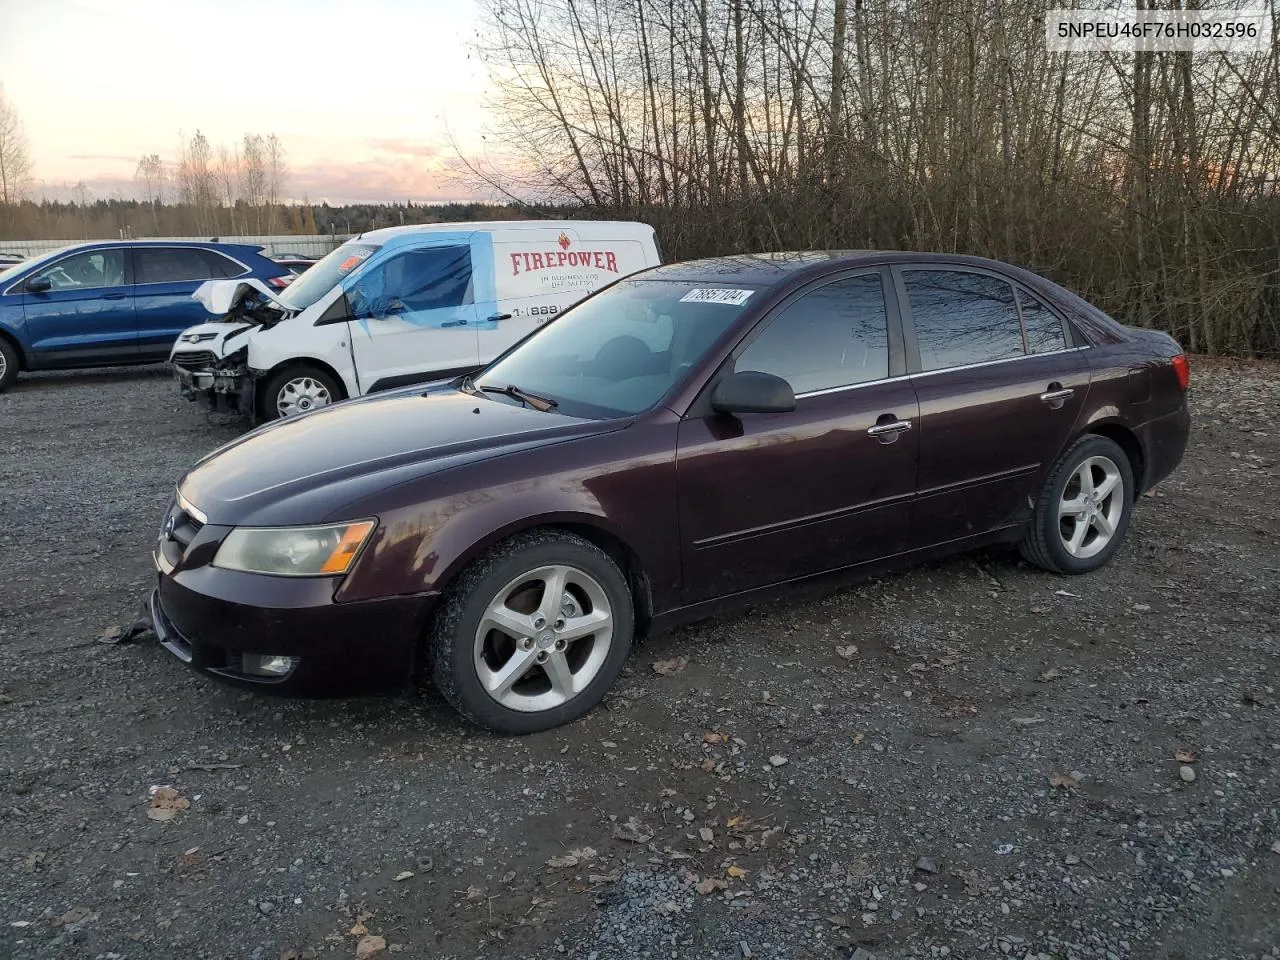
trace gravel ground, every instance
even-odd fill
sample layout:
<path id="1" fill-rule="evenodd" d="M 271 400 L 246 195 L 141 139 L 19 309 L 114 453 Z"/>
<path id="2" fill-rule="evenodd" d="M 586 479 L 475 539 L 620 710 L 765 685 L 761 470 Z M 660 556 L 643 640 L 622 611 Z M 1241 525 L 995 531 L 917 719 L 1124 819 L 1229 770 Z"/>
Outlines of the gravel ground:
<path id="1" fill-rule="evenodd" d="M 513 740 L 464 727 L 435 695 L 302 702 L 247 694 L 191 673 L 151 641 L 98 643 L 110 626 L 128 622 L 152 579 L 148 552 L 173 482 L 187 464 L 242 429 L 181 402 L 162 368 L 26 377 L 0 400 L 0 956 L 55 958 L 535 957 L 824 958 L 837 957 L 1280 958 L 1280 692 L 1280 468 L 1280 367 L 1204 362 L 1193 365 L 1194 440 L 1184 468 L 1141 504 L 1126 546 L 1106 572 L 1079 579 L 1052 578 L 1001 550 L 958 557 L 827 596 L 804 597 L 661 636 L 641 647 L 606 707 L 564 730 Z"/>

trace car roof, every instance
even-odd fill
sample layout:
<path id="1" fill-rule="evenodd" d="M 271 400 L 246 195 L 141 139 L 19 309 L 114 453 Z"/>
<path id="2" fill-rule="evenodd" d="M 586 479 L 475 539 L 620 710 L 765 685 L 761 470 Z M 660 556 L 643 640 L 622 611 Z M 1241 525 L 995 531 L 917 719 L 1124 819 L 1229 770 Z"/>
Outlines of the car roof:
<path id="1" fill-rule="evenodd" d="M 383 228 L 362 233 L 351 239 L 379 242 L 420 234 L 441 232 L 450 233 L 461 233 L 566 229 L 597 235 L 604 233 L 615 233 L 620 238 L 652 236 L 653 228 L 647 224 L 630 221 L 568 220 L 504 220 L 500 221 L 469 221 L 420 224 Z"/>
<path id="2" fill-rule="evenodd" d="M 841 250 L 837 251 L 790 251 L 726 256 L 671 263 L 653 268 L 642 275 L 643 279 L 727 283 L 732 282 L 760 286 L 767 286 L 808 275 L 821 275 L 836 269 L 891 263 L 918 263 L 987 268 L 1021 276 L 1026 272 L 999 261 L 966 255 L 892 250 Z"/>

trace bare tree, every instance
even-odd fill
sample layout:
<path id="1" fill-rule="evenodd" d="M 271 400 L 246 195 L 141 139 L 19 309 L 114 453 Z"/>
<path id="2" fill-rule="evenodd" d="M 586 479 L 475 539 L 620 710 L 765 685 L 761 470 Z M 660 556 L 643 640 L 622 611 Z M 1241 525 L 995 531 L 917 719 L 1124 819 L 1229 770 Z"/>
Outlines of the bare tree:
<path id="1" fill-rule="evenodd" d="M 0 204 L 9 205 L 18 203 L 23 197 L 31 175 L 31 164 L 24 132 L 16 110 L 0 90 Z"/>
<path id="2" fill-rule="evenodd" d="M 249 211 L 252 221 L 252 227 L 255 233 L 262 234 L 264 222 L 263 215 L 267 191 L 267 171 L 266 150 L 263 137 L 258 134 L 245 134 L 242 142 L 240 176 L 240 194 Z"/>
<path id="3" fill-rule="evenodd" d="M 140 157 L 135 173 L 135 179 L 144 202 L 150 206 L 154 233 L 158 235 L 160 230 L 159 219 L 160 208 L 164 205 L 168 176 L 166 167 L 158 154 L 154 153 Z"/>
<path id="4" fill-rule="evenodd" d="M 267 137 L 264 147 L 265 173 L 265 202 L 267 206 L 267 233 L 271 233 L 275 231 L 278 206 L 281 201 L 287 169 L 285 151 L 278 137 L 273 133 Z"/>
<path id="5" fill-rule="evenodd" d="M 678 257 L 773 248 L 903 247 L 983 254 L 1038 268 L 1130 322 L 1166 328 L 1197 350 L 1280 353 L 1280 95 L 1280 43 L 1261 53 L 1048 54 L 1038 29 L 1052 0 L 748 0 L 483 0 L 492 27 L 477 44 L 489 64 L 496 138 L 517 162 L 466 165 L 489 185 L 529 203 L 578 204 L 585 215 L 645 218 L 659 229 L 665 250 Z"/>

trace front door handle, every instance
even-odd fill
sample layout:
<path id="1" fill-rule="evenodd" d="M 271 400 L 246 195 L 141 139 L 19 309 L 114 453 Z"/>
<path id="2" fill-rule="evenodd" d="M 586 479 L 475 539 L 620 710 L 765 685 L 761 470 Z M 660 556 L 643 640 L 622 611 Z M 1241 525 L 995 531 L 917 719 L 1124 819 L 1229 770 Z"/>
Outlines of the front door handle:
<path id="1" fill-rule="evenodd" d="M 877 439 L 884 444 L 895 442 L 899 435 L 911 429 L 912 425 L 909 420 L 898 420 L 894 414 L 887 414 L 879 418 L 876 425 L 868 428 L 867 434 Z"/>
<path id="2" fill-rule="evenodd" d="M 445 321 L 440 324 L 441 328 L 457 327 L 467 325 L 468 321 L 465 319 L 457 319 L 459 320 Z"/>
<path id="3" fill-rule="evenodd" d="M 111 294 L 107 294 L 103 295 L 102 299 L 107 300 L 121 300 L 126 297 L 126 293 L 115 293 Z"/>

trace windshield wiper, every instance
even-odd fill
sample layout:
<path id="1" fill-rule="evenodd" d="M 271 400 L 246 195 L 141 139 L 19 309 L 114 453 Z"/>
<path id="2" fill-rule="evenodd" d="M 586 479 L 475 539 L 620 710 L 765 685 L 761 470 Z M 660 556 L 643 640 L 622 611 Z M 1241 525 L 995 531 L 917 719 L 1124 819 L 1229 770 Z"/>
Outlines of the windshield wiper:
<path id="1" fill-rule="evenodd" d="M 482 391 L 501 394 L 511 397 L 541 412 L 547 412 L 559 405 L 555 400 L 527 392 L 516 386 L 510 384 L 504 387 L 499 387 L 487 385 L 479 385 L 478 389 Z"/>

